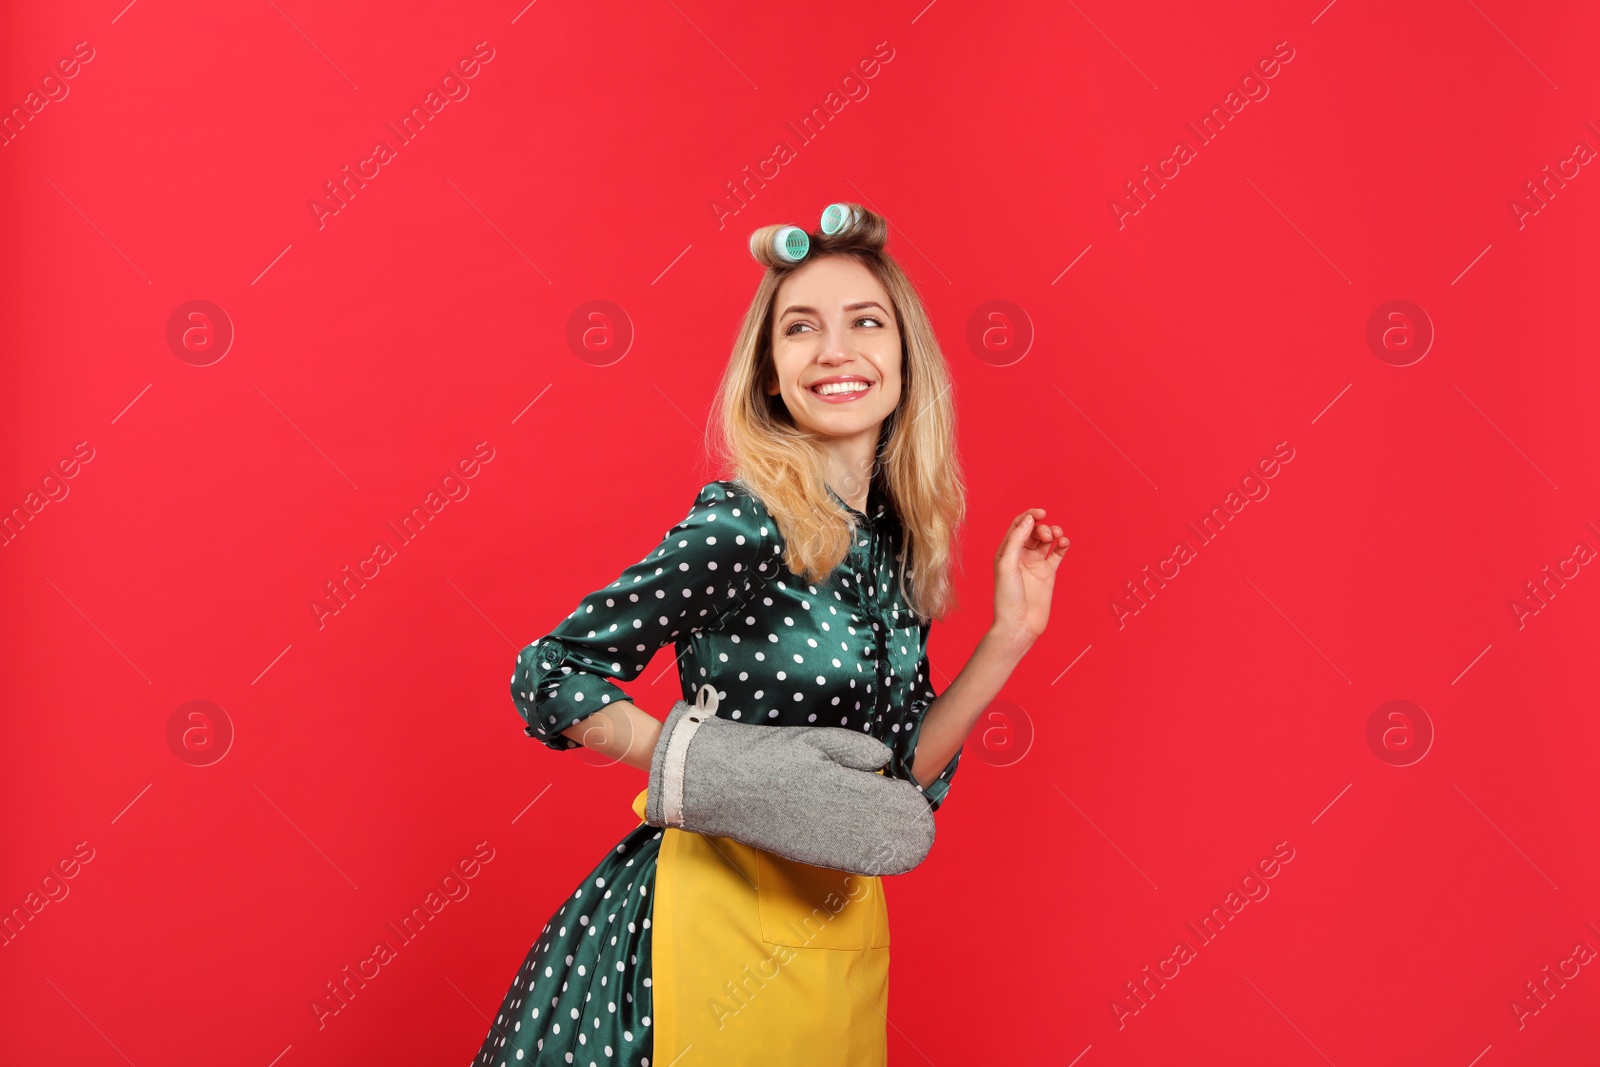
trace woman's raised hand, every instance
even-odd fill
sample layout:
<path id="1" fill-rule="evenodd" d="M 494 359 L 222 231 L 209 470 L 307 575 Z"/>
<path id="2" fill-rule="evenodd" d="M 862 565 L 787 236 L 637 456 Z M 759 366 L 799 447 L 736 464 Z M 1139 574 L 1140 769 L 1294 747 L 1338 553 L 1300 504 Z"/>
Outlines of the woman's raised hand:
<path id="1" fill-rule="evenodd" d="M 998 549 L 995 562 L 994 624 L 992 630 L 1005 639 L 1029 643 L 1042 634 L 1047 625 L 1056 572 L 1070 544 L 1061 527 L 1044 524 L 1045 508 L 1030 508 L 1014 519 Z"/>

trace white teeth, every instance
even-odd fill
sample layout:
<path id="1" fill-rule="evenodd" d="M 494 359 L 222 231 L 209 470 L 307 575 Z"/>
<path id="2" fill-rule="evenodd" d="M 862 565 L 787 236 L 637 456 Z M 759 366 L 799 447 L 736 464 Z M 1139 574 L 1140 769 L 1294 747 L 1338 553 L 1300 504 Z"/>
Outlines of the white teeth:
<path id="1" fill-rule="evenodd" d="M 814 391 L 821 395 L 830 395 L 851 392 L 861 392 L 869 388 L 870 383 L 858 381 L 848 381 L 850 382 L 828 383 L 815 387 Z"/>

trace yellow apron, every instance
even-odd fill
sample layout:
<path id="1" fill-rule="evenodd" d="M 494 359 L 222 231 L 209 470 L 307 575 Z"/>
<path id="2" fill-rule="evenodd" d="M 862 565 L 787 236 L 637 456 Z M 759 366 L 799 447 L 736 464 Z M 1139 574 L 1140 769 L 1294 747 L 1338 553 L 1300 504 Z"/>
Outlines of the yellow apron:
<path id="1" fill-rule="evenodd" d="M 725 837 L 703 835 L 670 827 L 663 829 L 655 879 L 652 927 L 653 1062 L 674 1067 L 800 1067 L 822 1061 L 858 1067 L 883 1067 L 887 1061 L 889 931 L 882 879 L 799 863 Z M 643 823 L 649 789 L 639 792 L 632 806 Z"/>

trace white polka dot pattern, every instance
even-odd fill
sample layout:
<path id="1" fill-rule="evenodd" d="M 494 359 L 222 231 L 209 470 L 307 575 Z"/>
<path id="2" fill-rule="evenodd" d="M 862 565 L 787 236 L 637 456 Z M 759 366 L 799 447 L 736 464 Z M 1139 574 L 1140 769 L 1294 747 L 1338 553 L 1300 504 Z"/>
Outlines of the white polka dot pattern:
<path id="1" fill-rule="evenodd" d="M 782 535 L 767 509 L 737 482 L 719 481 L 704 486 L 687 517 L 668 531 L 658 547 L 608 586 L 591 594 L 552 632 L 520 650 L 510 688 L 529 735 L 558 751 L 579 746 L 561 732 L 612 701 L 631 699 L 612 680 L 636 680 L 660 648 L 674 646 L 683 698 L 692 702 L 700 684 L 711 684 L 718 695 L 716 715 L 773 726 L 833 726 L 866 732 L 890 746 L 889 775 L 908 780 L 921 720 L 936 696 L 926 650 L 930 624 L 914 616 L 900 589 L 902 532 L 893 510 L 875 486 L 865 513 L 851 511 L 857 530 L 846 558 L 824 581 L 812 584 L 786 570 Z M 509 991 L 474 1064 L 480 1067 L 534 1063 L 617 1064 L 647 1067 L 652 1060 L 650 908 L 661 830 L 641 823 L 601 861 L 541 932 Z M 941 775 L 922 790 L 932 809 L 942 805 L 960 760 L 959 750 Z"/>
<path id="2" fill-rule="evenodd" d="M 660 647 L 674 646 L 685 700 L 704 682 L 716 687 L 722 717 L 776 726 L 825 725 L 864 731 L 888 744 L 893 752 L 887 774 L 915 782 L 909 768 L 923 715 L 936 696 L 926 650 L 930 624 L 914 615 L 898 581 L 903 533 L 892 509 L 875 486 L 866 513 L 850 512 L 858 528 L 848 555 L 830 576 L 813 585 L 783 565 L 784 539 L 764 505 L 737 482 L 717 481 L 703 487 L 687 517 L 668 531 L 659 546 L 610 585 L 589 595 L 554 631 L 520 651 L 511 683 L 512 697 L 530 736 L 559 751 L 580 745 L 562 732 L 613 700 L 631 699 L 611 679 L 636 680 Z M 942 804 L 960 759 L 960 753 L 923 792 L 935 810 Z"/>

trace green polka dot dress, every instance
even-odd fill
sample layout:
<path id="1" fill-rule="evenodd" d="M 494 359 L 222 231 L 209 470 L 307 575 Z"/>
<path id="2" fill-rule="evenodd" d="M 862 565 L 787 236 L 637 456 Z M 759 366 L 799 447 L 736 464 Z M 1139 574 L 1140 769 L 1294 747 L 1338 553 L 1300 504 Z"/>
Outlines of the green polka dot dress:
<path id="1" fill-rule="evenodd" d="M 826 579 L 813 585 L 785 568 L 783 536 L 763 504 L 738 482 L 718 481 L 704 486 L 687 517 L 672 528 L 654 551 L 610 585 L 587 596 L 555 630 L 521 651 L 509 686 L 528 735 L 559 751 L 580 746 L 561 732 L 612 701 L 631 699 L 611 681 L 637 679 L 658 649 L 674 645 L 684 699 L 709 682 L 718 692 L 717 716 L 772 726 L 831 726 L 867 732 L 893 750 L 886 774 L 916 783 L 910 769 L 923 716 L 935 698 L 926 651 L 929 623 L 917 618 L 898 589 L 903 530 L 880 485 L 873 485 L 864 515 L 834 496 L 856 526 L 849 555 Z M 481 1067 L 533 1064 L 648 1067 L 652 1058 L 651 934 L 652 892 L 662 830 L 641 824 L 605 856 L 542 929 L 509 989 L 474 1062 Z M 960 758 L 959 750 L 940 776 L 921 790 L 934 811 L 943 803 Z"/>

